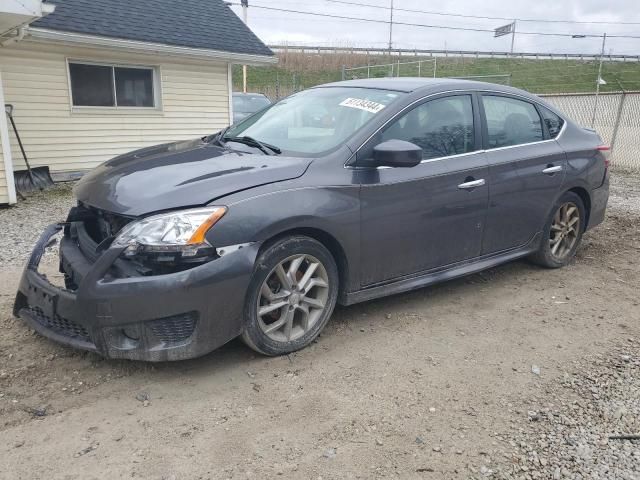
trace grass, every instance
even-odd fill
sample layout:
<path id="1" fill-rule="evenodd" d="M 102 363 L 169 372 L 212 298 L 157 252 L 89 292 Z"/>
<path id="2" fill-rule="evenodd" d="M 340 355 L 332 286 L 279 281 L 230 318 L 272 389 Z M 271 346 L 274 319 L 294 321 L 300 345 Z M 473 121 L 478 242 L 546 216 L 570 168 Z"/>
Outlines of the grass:
<path id="1" fill-rule="evenodd" d="M 480 80 L 511 85 L 537 94 L 550 93 L 586 93 L 595 91 L 599 61 L 532 59 L 437 57 L 436 77 L 496 76 Z M 390 67 L 374 67 L 378 65 L 391 63 L 388 56 L 355 54 L 304 54 L 288 52 L 280 56 L 278 65 L 270 67 L 248 67 L 248 85 L 250 91 L 262 92 L 273 98 L 282 97 L 299 90 L 323 83 L 341 80 L 341 65 L 353 66 L 372 65 L 370 72 L 371 77 L 389 76 Z M 640 62 L 604 62 L 601 76 L 607 83 L 599 88 L 601 92 L 640 90 Z M 433 76 L 434 59 L 405 56 L 399 59 L 402 63 L 422 59 L 420 76 Z M 418 76 L 418 65 L 400 65 L 401 76 Z M 234 88 L 239 91 L 242 86 L 242 74 L 240 65 L 234 68 Z M 363 70 L 347 71 L 347 78 L 366 78 L 367 72 Z M 398 58 L 393 56 L 392 61 L 397 62 Z"/>

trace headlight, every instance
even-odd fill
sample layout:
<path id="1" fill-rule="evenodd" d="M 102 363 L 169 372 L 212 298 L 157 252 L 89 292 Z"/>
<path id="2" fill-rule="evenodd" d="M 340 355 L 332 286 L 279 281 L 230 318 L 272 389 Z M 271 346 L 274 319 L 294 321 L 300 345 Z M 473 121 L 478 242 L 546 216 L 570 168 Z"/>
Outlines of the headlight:
<path id="1" fill-rule="evenodd" d="M 181 252 L 183 256 L 195 256 L 201 247 L 210 247 L 205 238 L 207 232 L 227 211 L 226 207 L 207 207 L 201 208 L 184 210 L 151 216 L 128 224 L 121 230 L 114 241 L 112 246 L 127 247 L 124 254 L 134 254 L 140 250 L 152 252 Z"/>

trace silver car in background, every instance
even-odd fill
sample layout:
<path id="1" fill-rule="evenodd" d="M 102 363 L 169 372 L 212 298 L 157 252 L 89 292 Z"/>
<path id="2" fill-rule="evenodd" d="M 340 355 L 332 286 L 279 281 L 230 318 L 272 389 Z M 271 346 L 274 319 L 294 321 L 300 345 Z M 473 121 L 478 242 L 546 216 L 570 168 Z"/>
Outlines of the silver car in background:
<path id="1" fill-rule="evenodd" d="M 233 124 L 237 123 L 247 117 L 263 109 L 271 104 L 271 101 L 265 95 L 257 93 L 245 93 L 233 92 Z"/>

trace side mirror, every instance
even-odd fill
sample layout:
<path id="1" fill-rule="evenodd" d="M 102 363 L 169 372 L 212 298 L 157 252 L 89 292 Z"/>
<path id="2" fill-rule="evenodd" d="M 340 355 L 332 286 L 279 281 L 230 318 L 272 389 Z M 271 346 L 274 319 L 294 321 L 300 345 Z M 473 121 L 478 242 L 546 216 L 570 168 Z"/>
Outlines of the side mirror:
<path id="1" fill-rule="evenodd" d="M 373 162 L 375 166 L 402 167 L 413 167 L 417 165 L 422 161 L 423 153 L 422 148 L 412 143 L 400 140 L 388 140 L 374 147 L 373 152 Z"/>

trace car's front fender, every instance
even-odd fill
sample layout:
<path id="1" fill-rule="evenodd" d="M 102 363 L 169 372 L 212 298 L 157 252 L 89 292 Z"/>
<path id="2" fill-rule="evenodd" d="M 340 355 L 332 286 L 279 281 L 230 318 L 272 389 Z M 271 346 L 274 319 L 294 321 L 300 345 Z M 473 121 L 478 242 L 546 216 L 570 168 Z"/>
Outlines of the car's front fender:
<path id="1" fill-rule="evenodd" d="M 310 229 L 326 233 L 338 242 L 349 263 L 349 277 L 345 288 L 359 288 L 358 282 L 360 242 L 360 210 L 359 185 L 349 186 L 302 187 L 266 193 L 227 204 L 228 212 L 208 233 L 207 240 L 217 248 L 251 242 L 265 242 L 288 231 Z"/>

